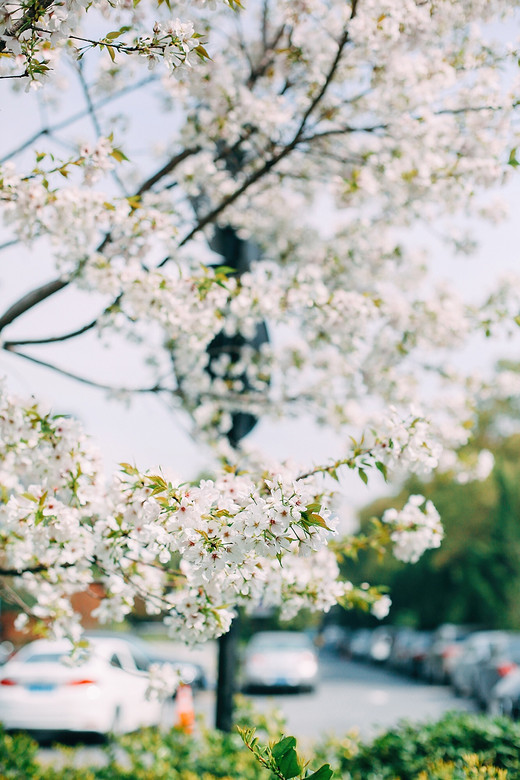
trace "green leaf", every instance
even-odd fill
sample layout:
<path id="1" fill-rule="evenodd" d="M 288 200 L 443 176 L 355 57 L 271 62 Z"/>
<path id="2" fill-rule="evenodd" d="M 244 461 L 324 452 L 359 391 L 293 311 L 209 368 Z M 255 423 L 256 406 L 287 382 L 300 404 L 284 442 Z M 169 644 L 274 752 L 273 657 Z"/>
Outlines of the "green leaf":
<path id="1" fill-rule="evenodd" d="M 358 473 L 362 481 L 363 481 L 365 485 L 368 483 L 368 477 L 366 473 L 363 469 L 359 468 L 358 471 Z"/>
<path id="2" fill-rule="evenodd" d="M 130 475 L 130 474 L 135 475 L 139 473 L 137 468 L 134 466 L 126 462 L 120 462 L 119 465 L 126 473 Z"/>
<path id="3" fill-rule="evenodd" d="M 283 738 L 272 746 L 272 754 L 275 759 L 281 757 L 286 753 L 292 749 L 296 747 L 296 738 L 292 736 L 288 736 Z"/>
<path id="4" fill-rule="evenodd" d="M 520 162 L 516 159 L 517 146 L 510 151 L 510 153 L 508 161 L 508 165 L 509 165 L 515 168 L 519 166 Z"/>
<path id="5" fill-rule="evenodd" d="M 118 37 L 132 29 L 130 26 L 124 26 L 119 29 L 120 30 L 110 32 L 105 36 L 105 40 L 109 40 L 109 41 L 117 39 Z"/>
<path id="6" fill-rule="evenodd" d="M 121 149 L 117 148 L 114 148 L 110 154 L 117 162 L 128 161 L 129 161 L 129 158 L 123 153 Z M 108 47 L 106 48 L 110 48 L 112 47 Z"/>
<path id="7" fill-rule="evenodd" d="M 135 196 L 130 196 L 126 198 L 127 201 L 129 205 L 132 210 L 135 210 L 141 207 L 141 197 L 138 195 L 133 195 Z"/>
<path id="8" fill-rule="evenodd" d="M 387 481 L 387 468 L 385 464 L 379 461 L 378 460 L 375 464 L 377 469 L 380 471 L 383 476 L 385 481 Z"/>
<path id="9" fill-rule="evenodd" d="M 306 780 L 330 780 L 333 776 L 333 771 L 329 764 L 325 764 L 319 769 L 311 775 L 307 776 Z"/>
<path id="10" fill-rule="evenodd" d="M 115 62 L 115 50 L 112 46 L 108 45 L 106 47 L 111 58 L 112 62 Z"/>
<path id="11" fill-rule="evenodd" d="M 315 513 L 313 512 L 319 513 L 321 510 L 321 504 L 317 502 L 309 504 L 306 508 L 311 513 Z"/>
<path id="12" fill-rule="evenodd" d="M 200 58 L 204 60 L 207 59 L 211 59 L 211 58 L 204 46 L 202 44 L 198 44 L 193 50 L 195 51 Z"/>
<path id="13" fill-rule="evenodd" d="M 308 517 L 308 525 L 317 525 L 331 531 L 326 524 L 325 520 L 318 514 L 314 513 L 310 513 Z"/>
<path id="14" fill-rule="evenodd" d="M 300 774 L 301 768 L 296 751 L 296 738 L 288 736 L 284 738 L 273 746 L 271 750 L 276 765 L 286 780 L 296 777 Z"/>

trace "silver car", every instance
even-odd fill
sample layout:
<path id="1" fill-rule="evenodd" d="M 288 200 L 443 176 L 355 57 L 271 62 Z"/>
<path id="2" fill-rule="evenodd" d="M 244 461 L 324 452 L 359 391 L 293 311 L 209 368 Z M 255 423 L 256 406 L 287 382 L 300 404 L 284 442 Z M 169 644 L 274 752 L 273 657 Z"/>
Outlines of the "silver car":
<path id="1" fill-rule="evenodd" d="M 275 631 L 271 632 L 260 632 L 254 635 L 246 648 L 244 668 L 244 688 L 248 690 L 281 688 L 311 692 L 315 688 L 318 676 L 318 661 L 316 651 L 310 638 L 305 633 L 286 631 Z"/>

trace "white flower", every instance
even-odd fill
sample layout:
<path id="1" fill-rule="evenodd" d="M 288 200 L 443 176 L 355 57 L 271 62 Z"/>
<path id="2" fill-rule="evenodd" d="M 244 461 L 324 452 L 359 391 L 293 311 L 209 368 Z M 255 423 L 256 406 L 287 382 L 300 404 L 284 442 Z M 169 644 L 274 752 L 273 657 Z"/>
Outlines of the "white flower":
<path id="1" fill-rule="evenodd" d="M 385 618 L 389 613 L 392 602 L 391 599 L 388 595 L 382 595 L 372 606 L 370 611 L 376 618 L 380 620 Z"/>
<path id="2" fill-rule="evenodd" d="M 382 518 L 383 522 L 389 524 L 395 529 L 391 534 L 391 539 L 394 545 L 393 550 L 395 557 L 404 562 L 416 562 L 426 550 L 439 547 L 443 537 L 443 529 L 440 521 L 440 517 L 432 502 L 419 495 L 412 495 L 402 510 L 390 509 L 386 510 Z"/>

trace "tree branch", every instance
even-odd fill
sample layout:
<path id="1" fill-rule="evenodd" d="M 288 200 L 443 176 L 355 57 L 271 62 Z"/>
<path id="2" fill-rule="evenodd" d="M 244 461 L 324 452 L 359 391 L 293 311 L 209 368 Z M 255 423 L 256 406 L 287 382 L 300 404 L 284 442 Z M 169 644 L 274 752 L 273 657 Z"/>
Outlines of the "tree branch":
<path id="1" fill-rule="evenodd" d="M 44 564 L 40 564 L 30 567 L 19 569 L 15 568 L 5 569 L 0 569 L 0 577 L 12 577 L 21 576 L 25 573 L 39 573 L 48 571 L 55 568 L 70 568 L 77 564 L 74 563 L 67 562 L 61 564 L 57 563 L 48 565 Z"/>
<path id="2" fill-rule="evenodd" d="M 34 0 L 28 7 L 22 16 L 6 33 L 7 36 L 14 37 L 19 33 L 23 32 L 28 29 L 43 16 L 44 12 L 54 3 L 54 0 Z M 5 44 L 2 40 L 0 47 L 0 51 L 4 49 Z"/>
<path id="3" fill-rule="evenodd" d="M 321 87 L 308 106 L 294 135 L 292 141 L 275 154 L 259 168 L 248 176 L 238 188 L 198 221 L 196 225 L 185 235 L 178 245 L 179 249 L 187 244 L 191 239 L 219 216 L 227 207 L 233 203 L 254 184 L 262 178 L 283 159 L 288 156 L 301 141 L 308 120 L 324 96 L 337 71 L 343 52 L 349 38 L 348 26 L 337 44 L 337 51 Z M 68 285 L 71 281 L 60 279 L 48 283 L 24 296 L 12 306 L 8 310 L 0 319 L 0 330 L 37 304 Z M 158 172 L 143 183 L 136 194 L 140 195 L 151 188 L 158 181 L 170 172 L 178 163 L 198 150 L 191 148 L 178 154 L 162 167 Z M 111 238 L 107 234 L 96 251 L 102 251 Z M 355 16 L 358 0 L 352 0 L 351 19 Z M 169 256 L 158 264 L 157 268 L 161 268 L 170 260 Z M 19 354 L 28 359 L 36 360 L 13 350 L 14 354 Z M 95 327 L 92 322 L 89 327 Z"/>
<path id="4" fill-rule="evenodd" d="M 16 346 L 38 345 L 54 343 L 66 341 L 81 335 L 93 329 L 97 324 L 98 319 L 94 319 L 89 323 L 74 331 L 57 336 L 45 337 L 37 339 L 26 339 L 5 341 L 2 345 L 4 349 L 15 351 L 11 349 Z"/>
<path id="5" fill-rule="evenodd" d="M 10 74 L 0 75 L 0 79 L 13 79 L 24 78 L 28 75 L 26 74 L 28 73 L 24 72 L 20 74 Z M 1 50 L 1 45 L 4 41 L 0 41 L 0 52 Z"/>
<path id="6" fill-rule="evenodd" d="M 90 117 L 98 140 L 104 135 L 91 97 L 90 90 L 84 76 L 82 66 L 82 60 L 77 65 L 77 73 L 85 100 L 87 107 L 87 112 Z M 123 195 L 127 196 L 127 191 L 116 170 L 114 169 L 109 173 L 118 186 Z"/>
<path id="7" fill-rule="evenodd" d="M 7 241 L 2 244 L 0 244 L 0 251 L 2 251 L 16 245 L 20 242 L 20 239 L 16 238 Z"/>
<path id="8" fill-rule="evenodd" d="M 44 284 L 28 293 L 17 301 L 0 317 L 0 333 L 8 325 L 27 311 L 62 289 L 68 285 L 69 281 L 60 277 Z"/>
<path id="9" fill-rule="evenodd" d="M 178 244 L 179 249 L 183 246 L 205 227 L 216 219 L 226 208 L 237 200 L 243 193 L 264 176 L 283 159 L 288 156 L 301 141 L 303 132 L 309 118 L 324 96 L 338 68 L 344 48 L 350 38 L 347 27 L 337 45 L 337 52 L 321 87 L 317 94 L 311 101 L 304 114 L 292 141 L 267 161 L 262 166 L 247 177 L 237 189 L 223 200 L 193 227 Z M 353 0 L 351 19 L 356 13 L 357 0 Z M 161 268 L 169 261 L 171 257 L 167 257 L 156 267 Z"/>
<path id="10" fill-rule="evenodd" d="M 174 170 L 176 166 L 186 159 L 190 156 L 199 152 L 201 147 L 196 146 L 194 147 L 189 147 L 171 158 L 165 165 L 143 183 L 136 192 L 134 196 L 139 196 L 150 189 L 159 181 Z"/>
<path id="11" fill-rule="evenodd" d="M 52 137 L 53 134 L 82 119 L 88 114 L 88 110 L 82 110 L 52 125 L 43 128 L 35 133 L 20 145 L 10 152 L 0 158 L 0 164 L 4 163 L 16 156 L 28 148 L 40 138 L 45 135 Z M 157 80 L 157 76 L 149 76 L 134 84 L 129 85 L 115 93 L 106 97 L 93 105 L 94 110 L 97 111 L 112 102 L 129 93 Z"/>
<path id="12" fill-rule="evenodd" d="M 174 394 L 177 392 L 168 388 L 161 387 L 158 383 L 151 387 L 137 388 L 126 388 L 116 387 L 92 380 L 61 368 L 49 362 L 38 359 L 14 349 L 7 347 L 4 343 L 3 347 L 7 352 L 11 353 L 42 367 L 50 369 L 61 375 L 75 380 L 82 384 L 96 388 L 116 393 L 141 394 L 167 392 Z"/>
<path id="13" fill-rule="evenodd" d="M 285 25 L 282 25 L 275 34 L 273 40 L 267 44 L 264 50 L 263 55 L 259 62 L 255 67 L 251 66 L 251 72 L 247 82 L 247 86 L 250 90 L 259 78 L 263 76 L 269 67 L 275 60 L 275 48 L 278 44 L 285 30 Z"/>

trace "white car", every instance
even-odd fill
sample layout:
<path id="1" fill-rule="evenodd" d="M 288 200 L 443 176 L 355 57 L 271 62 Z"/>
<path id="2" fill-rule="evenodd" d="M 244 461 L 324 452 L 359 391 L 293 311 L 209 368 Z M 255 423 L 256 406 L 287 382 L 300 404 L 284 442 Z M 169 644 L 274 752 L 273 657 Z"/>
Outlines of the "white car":
<path id="1" fill-rule="evenodd" d="M 24 647 L 0 668 L 0 721 L 6 729 L 21 729 L 37 731 L 62 731 L 106 733 L 110 732 L 123 733 L 145 726 L 160 724 L 163 706 L 156 700 L 147 700 L 145 695 L 148 685 L 148 675 L 139 669 L 139 662 L 134 659 L 129 643 L 110 638 L 90 639 L 88 655 L 80 664 L 71 665 L 69 657 L 71 646 L 68 641 L 37 640 Z"/>
<path id="2" fill-rule="evenodd" d="M 309 692 L 313 691 L 317 683 L 318 673 L 318 659 L 313 643 L 306 634 L 294 631 L 267 631 L 254 634 L 246 649 L 244 671 L 244 688 L 250 690 L 258 688 L 285 688 Z"/>

